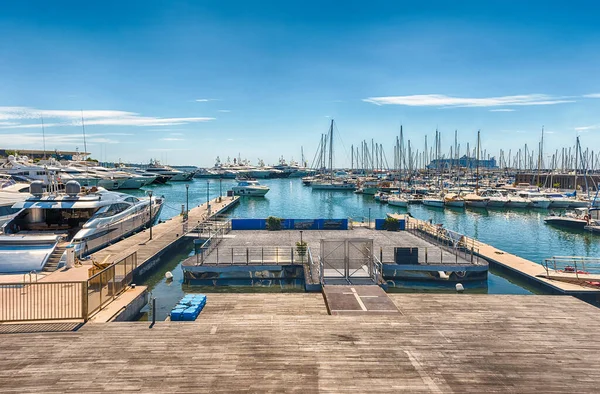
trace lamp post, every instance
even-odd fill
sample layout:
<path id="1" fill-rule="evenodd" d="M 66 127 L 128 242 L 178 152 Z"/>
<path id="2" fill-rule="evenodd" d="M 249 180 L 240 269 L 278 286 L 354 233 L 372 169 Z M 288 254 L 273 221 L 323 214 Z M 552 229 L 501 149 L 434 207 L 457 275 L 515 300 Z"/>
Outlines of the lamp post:
<path id="1" fill-rule="evenodd" d="M 219 181 L 219 198 L 220 196 L 219 200 L 221 200 L 222 196 L 222 179 L 220 176 Z"/>
<path id="2" fill-rule="evenodd" d="M 208 179 L 207 182 L 207 220 L 209 215 L 210 217 L 210 207 L 209 190 L 209 185 L 210 183 Z"/>
<path id="3" fill-rule="evenodd" d="M 370 230 L 371 214 L 371 209 L 369 206 L 368 221 L 368 227 Z"/>
<path id="4" fill-rule="evenodd" d="M 148 239 L 152 240 L 152 229 L 153 223 L 152 208 L 152 196 L 153 192 L 152 190 L 148 191 L 148 192 L 150 200 L 150 238 Z"/>
<path id="5" fill-rule="evenodd" d="M 189 184 L 186 184 L 186 215 L 186 217 L 189 212 Z"/>

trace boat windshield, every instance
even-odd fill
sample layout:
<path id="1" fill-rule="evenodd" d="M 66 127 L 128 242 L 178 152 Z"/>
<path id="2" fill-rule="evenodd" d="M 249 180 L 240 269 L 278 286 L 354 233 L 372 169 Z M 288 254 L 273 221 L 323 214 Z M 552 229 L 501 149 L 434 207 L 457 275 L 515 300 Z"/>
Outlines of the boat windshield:
<path id="1" fill-rule="evenodd" d="M 94 218 L 99 218 L 110 217 L 124 211 L 130 207 L 130 205 L 126 203 L 116 203 L 108 206 L 105 206 L 99 209 L 94 216 Z"/>

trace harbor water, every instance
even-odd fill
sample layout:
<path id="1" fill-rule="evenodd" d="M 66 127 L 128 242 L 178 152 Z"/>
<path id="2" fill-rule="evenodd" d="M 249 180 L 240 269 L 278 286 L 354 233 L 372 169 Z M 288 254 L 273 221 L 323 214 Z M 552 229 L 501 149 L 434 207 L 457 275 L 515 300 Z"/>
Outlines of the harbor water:
<path id="1" fill-rule="evenodd" d="M 246 218 L 264 218 L 272 215 L 284 218 L 352 218 L 356 221 L 384 218 L 388 212 L 408 213 L 417 218 L 443 224 L 446 228 L 472 237 L 498 248 L 538 263 L 552 256 L 576 255 L 593 257 L 600 256 L 599 237 L 583 231 L 567 230 L 546 225 L 542 219 L 549 214 L 549 210 L 511 209 L 439 209 L 418 205 L 411 205 L 406 209 L 378 203 L 372 196 L 347 192 L 317 191 L 303 185 L 300 179 L 267 179 L 259 181 L 271 189 L 265 197 L 245 197 L 228 213 L 231 217 Z M 161 218 L 165 220 L 180 214 L 187 204 L 191 208 L 227 192 L 236 183 L 232 180 L 194 179 L 186 190 L 186 183 L 173 183 L 162 185 L 152 185 L 153 195 L 163 195 L 166 201 Z M 183 285 L 183 275 L 179 264 L 193 252 L 191 245 L 188 250 L 182 250 L 172 256 L 171 260 L 145 281 L 155 297 L 159 298 L 159 314 L 167 313 L 169 308 L 177 302 L 186 291 L 200 291 L 196 288 L 186 289 Z M 491 269 L 488 278 L 488 288 L 473 291 L 494 294 L 530 294 L 537 291 L 511 278 L 505 277 Z M 163 278 L 166 271 L 172 271 L 174 279 L 168 282 Z M 135 195 L 143 195 L 146 191 L 139 190 L 130 192 Z M 160 305 L 164 305 L 165 311 L 160 310 Z"/>

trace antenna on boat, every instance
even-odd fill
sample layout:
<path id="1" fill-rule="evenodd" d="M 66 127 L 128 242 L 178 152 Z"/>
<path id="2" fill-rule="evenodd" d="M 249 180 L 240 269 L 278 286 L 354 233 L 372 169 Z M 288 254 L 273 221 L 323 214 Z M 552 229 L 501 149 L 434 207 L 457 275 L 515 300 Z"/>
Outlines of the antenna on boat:
<path id="1" fill-rule="evenodd" d="M 84 120 L 83 111 L 81 108 L 82 131 L 83 131 L 84 150 L 84 158 L 86 154 L 87 156 L 87 149 L 85 131 L 85 127 Z M 86 171 L 86 177 L 88 177 L 88 166 L 86 161 L 85 165 Z"/>
<path id="2" fill-rule="evenodd" d="M 44 126 L 43 113 L 41 116 L 42 131 L 43 137 L 43 145 L 44 157 L 43 155 L 44 161 L 46 158 L 46 154 L 45 137 L 45 131 Z"/>

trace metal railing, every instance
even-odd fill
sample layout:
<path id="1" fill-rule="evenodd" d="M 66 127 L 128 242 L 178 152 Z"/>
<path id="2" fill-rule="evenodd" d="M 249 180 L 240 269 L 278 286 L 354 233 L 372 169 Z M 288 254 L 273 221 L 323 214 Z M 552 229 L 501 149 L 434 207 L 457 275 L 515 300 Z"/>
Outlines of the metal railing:
<path id="1" fill-rule="evenodd" d="M 296 264 L 300 265 L 307 261 L 306 252 L 303 254 L 297 251 L 296 247 L 290 247 L 266 246 L 264 247 L 239 247 L 221 248 L 215 247 L 208 253 L 204 254 L 200 264 L 221 265 L 291 265 Z"/>
<path id="2" fill-rule="evenodd" d="M 56 320 L 78 320 L 85 319 L 86 313 L 84 300 L 85 282 L 29 282 L 31 283 L 7 284 L 0 284 L 0 322 L 31 321 Z"/>
<path id="3" fill-rule="evenodd" d="M 478 253 L 479 249 L 475 247 L 475 241 L 465 236 L 461 236 L 458 238 L 449 238 L 447 230 L 440 226 L 436 226 L 428 224 L 409 222 L 406 226 L 406 231 L 437 246 L 441 249 L 454 255 L 457 263 L 459 258 L 463 259 L 473 264 L 480 264 Z M 429 258 L 426 252 L 425 263 L 429 263 Z"/>
<path id="4" fill-rule="evenodd" d="M 201 226 L 198 230 L 198 238 L 207 238 L 203 244 L 196 250 L 196 265 L 202 265 L 213 250 L 217 248 L 226 234 L 231 230 L 231 225 L 229 221 L 225 225 L 209 226 Z"/>
<path id="5" fill-rule="evenodd" d="M 585 257 L 581 256 L 553 256 L 553 257 L 545 259 L 543 265 L 546 271 L 547 276 L 558 273 L 574 274 L 576 279 L 582 279 L 589 280 L 589 275 L 600 275 L 600 259 L 598 258 Z"/>
<path id="6" fill-rule="evenodd" d="M 101 309 L 108 303 L 112 301 L 131 284 L 133 277 L 133 272 L 137 267 L 137 251 L 129 255 L 90 277 L 86 282 L 86 296 L 85 298 L 87 314 L 85 319 L 95 312 Z"/>

